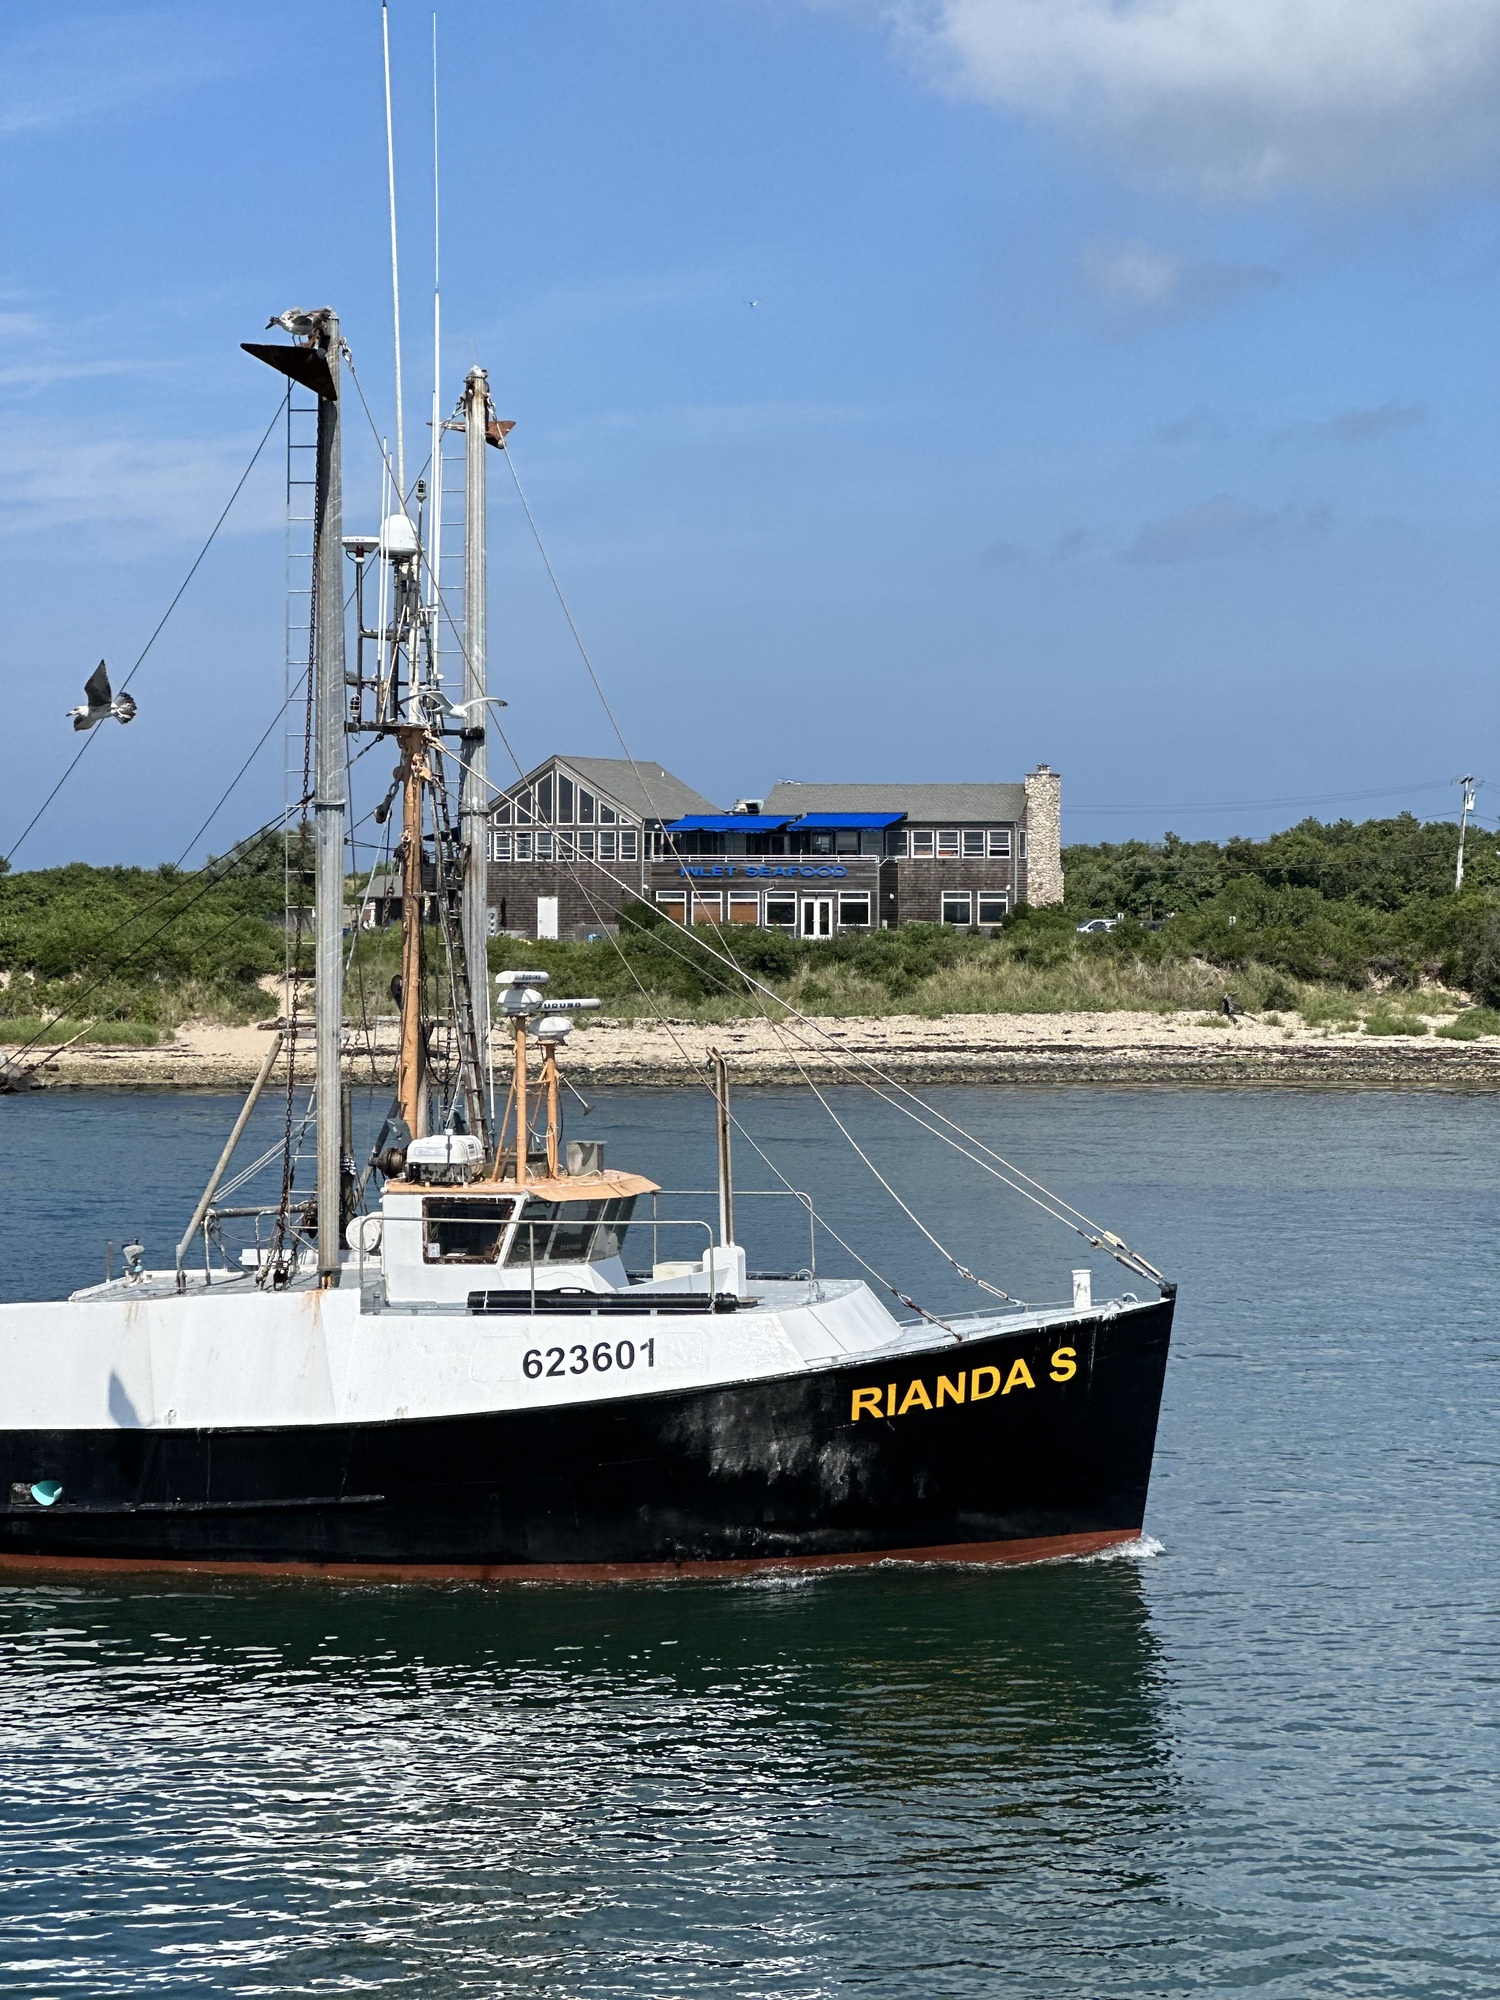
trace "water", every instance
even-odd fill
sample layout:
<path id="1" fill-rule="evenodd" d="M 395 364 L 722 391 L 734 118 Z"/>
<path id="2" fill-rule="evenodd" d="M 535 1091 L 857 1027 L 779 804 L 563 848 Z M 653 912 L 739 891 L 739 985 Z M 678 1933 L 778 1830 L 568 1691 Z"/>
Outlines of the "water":
<path id="1" fill-rule="evenodd" d="M 146 1581 L 0 1587 L 0 1993 L 786 1996 L 1195 1995 L 1488 1996 L 1500 1991 L 1497 1555 L 1494 1100 L 1434 1094 L 945 1091 L 935 1097 L 1146 1248 L 1183 1284 L 1144 1549 L 1127 1559 L 1008 1572 L 861 1572 L 796 1583 L 570 1589 L 396 1588 Z M 137 1229 L 165 1256 L 227 1126 L 225 1099 L 57 1096 L 0 1103 L 0 1282 L 7 1296 L 61 1292 L 102 1272 L 103 1240 Z M 1076 1245 L 898 1120 L 839 1098 L 880 1165 L 935 1213 L 957 1254 L 1035 1296 L 1065 1296 Z M 855 1180 L 815 1104 L 775 1091 L 742 1096 L 742 1116 L 795 1180 L 832 1184 L 839 1233 L 934 1305 L 973 1302 L 967 1286 Z M 673 1186 L 708 1184 L 713 1140 L 702 1101 L 664 1092 L 607 1092 L 584 1127 Z M 793 1216 L 746 1225 L 754 1263 L 807 1254 Z M 742 1140 L 736 1166 L 745 1185 L 769 1185 Z"/>

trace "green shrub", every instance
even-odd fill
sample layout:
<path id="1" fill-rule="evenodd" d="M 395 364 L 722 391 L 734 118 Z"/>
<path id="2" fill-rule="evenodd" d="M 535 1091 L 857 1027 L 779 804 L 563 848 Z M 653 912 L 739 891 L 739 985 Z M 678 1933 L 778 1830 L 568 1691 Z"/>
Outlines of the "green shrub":
<path id="1" fill-rule="evenodd" d="M 1465 1041 L 1473 1041 L 1487 1036 L 1500 1035 L 1500 1012 L 1486 1007 L 1474 1007 L 1465 1010 L 1452 1021 L 1439 1025 L 1435 1032 L 1441 1037 Z"/>

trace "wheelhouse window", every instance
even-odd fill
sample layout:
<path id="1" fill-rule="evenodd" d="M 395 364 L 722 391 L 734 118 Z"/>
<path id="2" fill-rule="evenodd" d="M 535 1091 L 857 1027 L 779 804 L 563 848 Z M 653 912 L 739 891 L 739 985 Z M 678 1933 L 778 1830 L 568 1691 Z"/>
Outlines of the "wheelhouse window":
<path id="1" fill-rule="evenodd" d="M 529 1200 L 517 1227 L 506 1260 L 508 1266 L 550 1265 L 585 1263 L 619 1255 L 623 1232 L 633 1210 L 634 1196 L 605 1201 L 563 1203 Z"/>
<path id="2" fill-rule="evenodd" d="M 941 901 L 941 922 L 946 925 L 969 926 L 972 921 L 972 895 L 966 892 L 944 892 Z"/>
<path id="3" fill-rule="evenodd" d="M 860 893 L 841 893 L 838 900 L 838 919 L 840 927 L 869 927 L 871 923 L 871 898 L 868 892 Z"/>
<path id="4" fill-rule="evenodd" d="M 423 1201 L 423 1255 L 426 1263 L 494 1264 L 499 1261 L 504 1234 L 515 1214 L 517 1201 L 507 1198 L 463 1198 L 434 1196 Z"/>

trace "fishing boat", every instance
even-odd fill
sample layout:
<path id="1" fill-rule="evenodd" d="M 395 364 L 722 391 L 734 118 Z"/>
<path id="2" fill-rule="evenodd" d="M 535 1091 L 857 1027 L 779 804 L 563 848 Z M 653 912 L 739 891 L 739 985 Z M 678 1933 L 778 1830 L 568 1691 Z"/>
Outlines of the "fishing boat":
<path id="1" fill-rule="evenodd" d="M 340 437 L 350 359 L 333 310 L 280 314 L 286 339 L 245 345 L 316 407 L 307 747 L 315 884 L 311 1007 L 294 953 L 282 1023 L 169 1267 L 153 1268 L 133 1245 L 124 1271 L 65 1300 L 0 1305 L 0 1564 L 26 1566 L 581 1579 L 889 1562 L 1001 1563 L 1097 1553 L 1141 1536 L 1176 1289 L 1153 1265 L 883 1072 L 878 1093 L 1104 1253 L 1146 1289 L 1095 1302 L 1088 1268 L 1066 1304 L 1031 1305 L 971 1271 L 919 1225 L 984 1302 L 963 1315 L 922 1308 L 890 1274 L 819 1275 L 816 1245 L 831 1229 L 811 1194 L 782 1182 L 812 1233 L 807 1267 L 753 1276 L 736 1231 L 729 1073 L 721 1059 L 706 1078 L 720 1164 L 702 1216 L 665 1215 L 658 1183 L 564 1133 L 566 1046 L 594 999 L 557 994 L 518 940 L 492 976 L 486 934 L 486 462 L 507 440 L 479 367 L 435 432 L 463 436 L 462 700 L 451 699 L 441 672 L 440 497 L 387 471 L 383 521 L 370 534 L 344 534 Z M 398 758 L 386 812 L 399 802 L 400 972 L 394 1100 L 366 1160 L 355 1159 L 347 1101 L 346 990 L 347 766 L 353 748 L 381 738 Z M 226 1201 L 231 1154 L 281 1062 L 287 1109 L 280 1198 L 249 1210 Z M 727 933 L 682 934 L 682 944 L 739 971 Z M 346 657 L 346 599 L 352 599 L 356 658 Z M 255 1238 L 230 1251 L 232 1222 Z"/>

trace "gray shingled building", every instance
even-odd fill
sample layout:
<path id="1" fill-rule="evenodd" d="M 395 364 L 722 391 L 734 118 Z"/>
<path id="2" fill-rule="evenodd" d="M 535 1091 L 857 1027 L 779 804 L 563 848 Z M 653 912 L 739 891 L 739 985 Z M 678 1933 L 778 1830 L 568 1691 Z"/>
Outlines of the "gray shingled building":
<path id="1" fill-rule="evenodd" d="M 767 798 L 722 812 L 655 762 L 553 756 L 508 791 L 491 815 L 490 890 L 493 928 L 533 937 L 576 936 L 604 930 L 628 896 L 647 900 L 680 921 L 761 925 L 812 938 L 914 921 L 990 929 L 1022 900 L 1036 905 L 1061 901 L 1060 778 L 1043 764 L 1018 784 L 778 783 Z"/>

